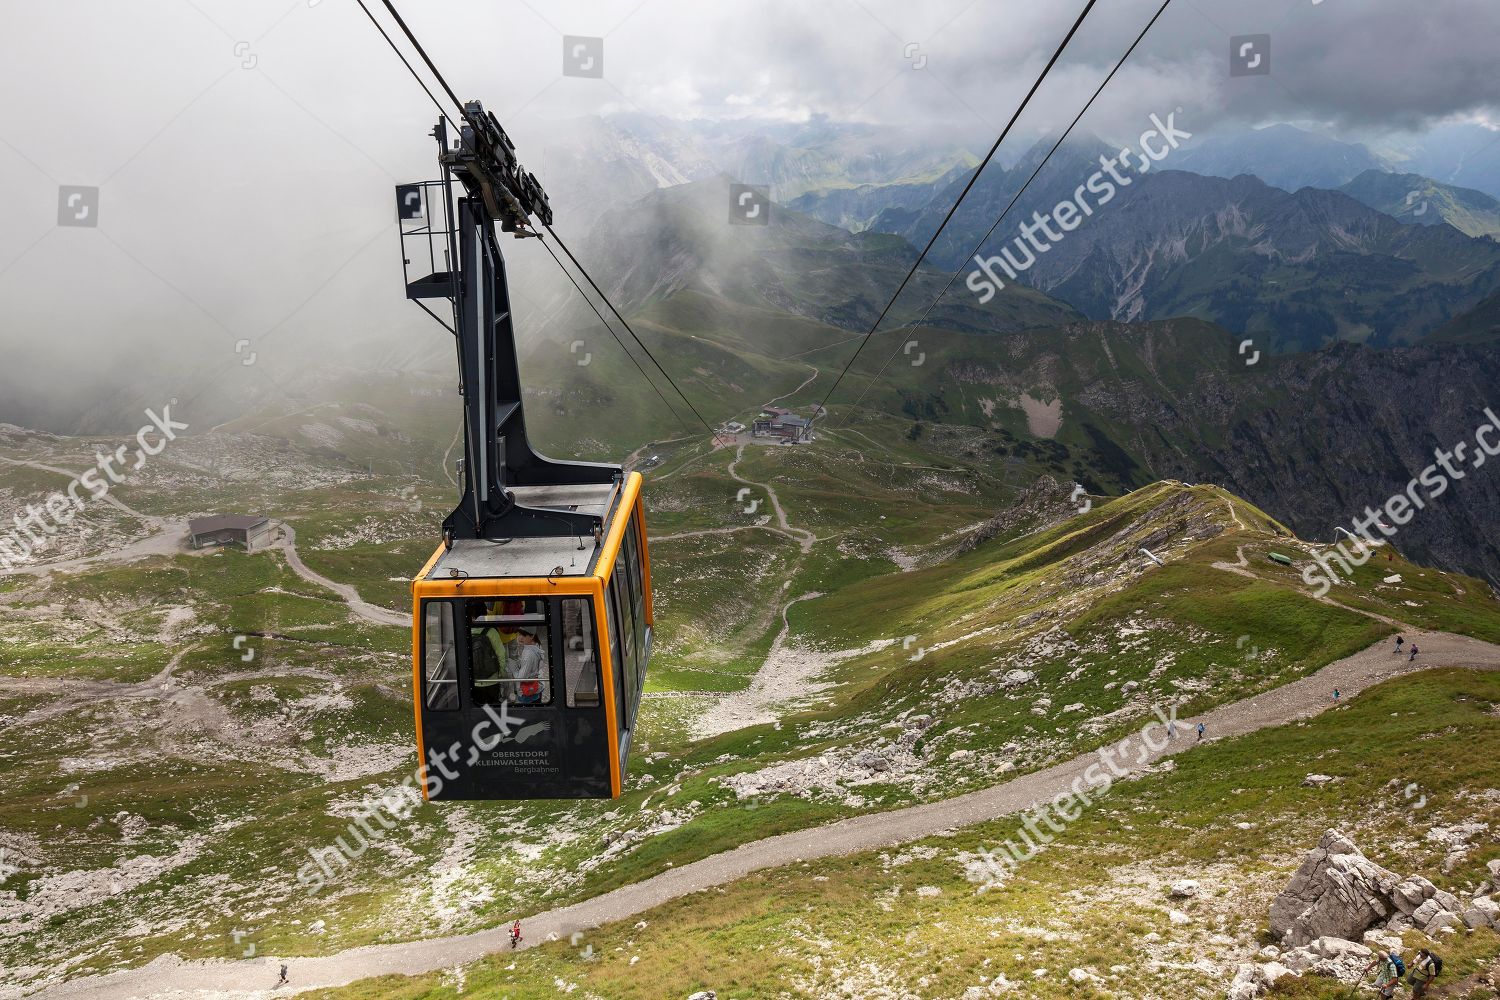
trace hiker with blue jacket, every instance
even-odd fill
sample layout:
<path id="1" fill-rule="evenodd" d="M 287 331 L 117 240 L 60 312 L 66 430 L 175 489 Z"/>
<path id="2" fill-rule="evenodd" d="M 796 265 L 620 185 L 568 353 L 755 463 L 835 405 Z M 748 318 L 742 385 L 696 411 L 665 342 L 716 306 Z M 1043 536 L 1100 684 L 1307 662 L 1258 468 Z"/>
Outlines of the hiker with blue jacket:
<path id="1" fill-rule="evenodd" d="M 1405 972 L 1405 965 L 1398 952 L 1393 950 L 1385 953 L 1377 953 L 1360 973 L 1361 982 L 1373 967 L 1377 969 L 1375 986 L 1382 1000 L 1391 1000 Z"/>

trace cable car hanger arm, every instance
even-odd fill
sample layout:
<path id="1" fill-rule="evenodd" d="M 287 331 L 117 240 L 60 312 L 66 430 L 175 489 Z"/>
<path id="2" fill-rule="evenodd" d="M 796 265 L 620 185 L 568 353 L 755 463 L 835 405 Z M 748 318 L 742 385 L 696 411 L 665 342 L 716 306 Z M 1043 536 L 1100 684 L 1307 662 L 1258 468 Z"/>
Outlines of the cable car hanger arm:
<path id="1" fill-rule="evenodd" d="M 433 197 L 443 200 L 448 269 L 406 284 L 410 299 L 448 297 L 453 306 L 464 413 L 464 497 L 443 524 L 446 543 L 462 538 L 506 539 L 519 537 L 600 536 L 602 517 L 559 506 L 528 506 L 516 498 L 514 488 L 620 484 L 623 473 L 619 465 L 551 460 L 532 449 L 525 428 L 521 380 L 504 259 L 495 228 L 519 237 L 538 236 L 531 219 L 550 225 L 553 210 L 538 180 L 519 166 L 511 139 L 479 101 L 465 103 L 459 139 L 450 147 L 446 120 L 440 118 L 432 134 L 439 144 L 440 182 L 422 185 L 429 192 L 427 212 L 434 213 Z"/>

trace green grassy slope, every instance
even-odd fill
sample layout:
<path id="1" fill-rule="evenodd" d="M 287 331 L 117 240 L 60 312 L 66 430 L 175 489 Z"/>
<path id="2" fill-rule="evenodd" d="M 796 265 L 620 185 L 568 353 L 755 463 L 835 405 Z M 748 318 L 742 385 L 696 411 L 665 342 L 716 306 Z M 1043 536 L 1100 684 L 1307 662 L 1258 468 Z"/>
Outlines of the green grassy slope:
<path id="1" fill-rule="evenodd" d="M 182 555 L 90 569 L 5 590 L 3 702 L 0 758 L 27 763 L 0 809 L 0 839 L 23 863 L 0 888 L 45 915 L 0 945 L 8 969 L 52 968 L 65 956 L 73 974 L 144 963 L 160 953 L 227 958 L 233 929 L 252 929 L 263 952 L 316 953 L 372 942 L 498 925 L 514 915 L 576 900 L 765 835 L 961 793 L 1094 747 L 1170 699 L 1196 710 L 1285 682 L 1392 631 L 1391 625 L 1304 596 L 1296 574 L 1264 561 L 1269 549 L 1307 556 L 1272 517 L 1213 488 L 1160 483 L 1078 512 L 1065 484 L 1031 481 L 1045 467 L 997 465 L 962 437 L 883 437 L 864 427 L 836 429 L 808 447 L 676 451 L 649 474 L 648 504 L 661 613 L 660 638 L 625 796 L 618 803 L 477 803 L 425 809 L 347 869 L 345 891 L 308 895 L 293 877 L 311 850 L 331 844 L 364 797 L 397 784 L 412 769 L 406 632 L 356 621 L 332 596 L 295 578 L 277 552 Z M 401 580 L 424 558 L 444 490 L 423 485 L 417 512 L 389 474 L 310 486 L 296 470 L 318 465 L 289 456 L 262 487 L 276 514 L 297 526 L 303 555 L 313 567 L 399 608 Z M 1411 585 L 1336 594 L 1348 607 L 1489 635 L 1497 611 L 1483 586 L 1397 562 Z M 701 716 L 725 692 L 745 692 L 765 662 L 789 601 L 790 605 L 788 645 L 823 686 L 790 679 L 794 702 L 767 709 L 769 720 L 722 732 L 700 729 Z M 82 872 L 91 884 L 121 887 L 81 906 L 67 901 L 54 875 Z M 771 526 L 766 486 L 776 489 L 792 529 L 817 536 L 809 551 Z M 133 501 L 168 513 L 188 506 L 145 483 Z M 93 686 L 16 687 L 7 678 L 67 675 Z M 186 648 L 169 685 L 137 686 Z M 1256 580 L 1213 567 L 1243 551 Z M 747 516 L 730 463 L 762 505 Z M 891 763 L 877 774 L 852 762 L 867 752 Z M 255 657 L 247 661 L 232 640 L 252 632 Z M 1137 552 L 1143 544 L 1169 563 L 1161 569 Z"/>
<path id="2" fill-rule="evenodd" d="M 1239 962 L 1256 958 L 1270 901 L 1307 849 L 1327 827 L 1348 831 L 1376 862 L 1403 873 L 1419 872 L 1456 891 L 1482 877 L 1494 845 L 1470 852 L 1455 870 L 1442 872 L 1442 848 L 1408 836 L 1412 824 L 1500 821 L 1500 804 L 1474 793 L 1500 782 L 1499 675 L 1440 670 L 1370 689 L 1348 706 L 1312 720 L 1180 753 L 1173 768 L 1118 786 L 1000 886 L 984 889 L 975 858 L 1018 834 L 1017 820 L 985 824 L 904 847 L 772 870 L 588 933 L 579 943 L 556 942 L 519 956 L 502 955 L 463 969 L 463 976 L 390 977 L 312 994 L 327 1000 L 396 1000 L 504 995 L 521 1000 L 577 991 L 577 995 L 646 1000 L 712 988 L 725 1000 L 842 996 L 983 997 L 1003 977 L 1006 997 L 1186 997 L 1220 996 Z M 1447 976 L 1456 979 L 1500 954 L 1500 935 L 1485 931 L 1443 942 Z M 1388 809 L 1370 805 L 1392 799 L 1391 778 L 1417 777 L 1427 797 L 1421 812 L 1397 797 Z M 1275 995 L 1328 1000 L 1349 994 L 1313 977 Z M 1180 877 L 1201 881 L 1197 899 L 1169 900 L 1166 886 Z M 1313 767 L 1341 778 L 1337 786 L 1303 787 L 1302 778 Z M 1186 914 L 1186 924 L 1168 918 L 1173 909 Z"/>

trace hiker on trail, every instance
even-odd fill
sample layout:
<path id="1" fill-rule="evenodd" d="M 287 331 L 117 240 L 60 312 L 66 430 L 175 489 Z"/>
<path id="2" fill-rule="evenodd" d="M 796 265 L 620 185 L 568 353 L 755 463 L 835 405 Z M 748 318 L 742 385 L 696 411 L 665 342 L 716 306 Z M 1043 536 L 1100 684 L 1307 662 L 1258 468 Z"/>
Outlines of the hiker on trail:
<path id="1" fill-rule="evenodd" d="M 1394 996 L 1395 990 L 1404 972 L 1404 964 L 1396 950 L 1385 953 L 1377 953 L 1360 973 L 1359 979 L 1362 981 L 1372 968 L 1377 968 L 1375 986 L 1383 1000 L 1389 1000 Z"/>
<path id="2" fill-rule="evenodd" d="M 1410 648 L 1409 662 L 1414 661 L 1420 651 L 1418 647 L 1414 642 Z"/>
<path id="3" fill-rule="evenodd" d="M 510 929 L 511 943 L 512 949 L 516 948 L 522 939 L 521 923 L 517 918 Z"/>
<path id="4" fill-rule="evenodd" d="M 1206 727 L 1204 723 L 1200 721 L 1196 727 L 1197 737 L 1198 741 L 1202 741 L 1205 735 Z"/>
<path id="5" fill-rule="evenodd" d="M 1335 688 L 1333 692 L 1333 702 L 1338 703 L 1340 699 L 1340 689 Z"/>
<path id="6" fill-rule="evenodd" d="M 1443 960 L 1426 949 L 1418 949 L 1408 980 L 1414 1000 L 1421 1000 L 1425 995 L 1432 981 L 1440 974 Z"/>
<path id="7" fill-rule="evenodd" d="M 1395 651 L 1398 655 L 1402 652 L 1402 648 L 1404 641 L 1404 636 L 1398 635 L 1395 641 Z"/>
<path id="8" fill-rule="evenodd" d="M 287 963 L 282 963 L 280 966 L 280 977 L 276 987 L 289 984 L 289 969 Z"/>

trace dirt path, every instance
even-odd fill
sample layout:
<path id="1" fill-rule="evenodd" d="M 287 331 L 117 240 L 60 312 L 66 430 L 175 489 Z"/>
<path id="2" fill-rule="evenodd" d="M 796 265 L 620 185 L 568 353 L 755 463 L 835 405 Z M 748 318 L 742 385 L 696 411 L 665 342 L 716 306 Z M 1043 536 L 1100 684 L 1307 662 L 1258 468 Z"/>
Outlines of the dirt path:
<path id="1" fill-rule="evenodd" d="M 654 543 L 700 537 L 732 534 L 745 531 L 766 531 L 785 536 L 801 544 L 802 540 L 798 535 L 780 528 L 767 525 L 746 525 L 733 527 L 691 530 L 664 536 L 654 537 L 650 540 Z"/>
<path id="2" fill-rule="evenodd" d="M 1233 502 L 1226 498 L 1225 503 L 1236 526 L 1240 528 L 1242 532 L 1246 530 L 1246 526 L 1239 516 Z M 1242 547 L 1238 553 L 1241 561 L 1241 565 L 1245 565 L 1245 559 Z"/>
<path id="3" fill-rule="evenodd" d="M 808 365 L 813 373 L 804 382 L 795 389 L 771 399 L 767 401 L 765 405 L 769 406 L 783 399 L 789 398 L 804 389 L 819 377 L 820 371 L 816 366 Z"/>
<path id="4" fill-rule="evenodd" d="M 456 489 L 461 489 L 453 473 L 450 458 L 452 452 L 461 439 L 463 432 L 463 425 L 461 424 L 456 430 L 453 438 L 444 453 L 441 462 L 443 473 L 450 483 Z"/>
<path id="5" fill-rule="evenodd" d="M 0 576 L 22 574 L 41 577 L 103 563 L 124 563 L 151 556 L 170 556 L 190 552 L 182 542 L 189 530 L 186 518 L 168 518 L 147 514 L 130 507 L 110 492 L 96 501 L 110 505 L 145 524 L 153 533 L 119 548 L 94 555 L 0 571 Z M 375 624 L 405 627 L 410 624 L 409 616 L 372 605 L 364 601 L 352 585 L 337 583 L 311 570 L 302 560 L 295 547 L 296 531 L 286 522 L 276 522 L 283 537 L 267 547 L 282 550 L 293 572 L 307 582 L 330 591 L 342 599 L 354 615 Z M 74 474 L 64 469 L 35 462 L 0 456 L 0 462 L 66 476 L 71 479 Z"/>
<path id="6" fill-rule="evenodd" d="M 633 470 L 647 450 L 658 451 L 662 448 L 669 445 L 692 441 L 694 437 L 688 436 L 670 438 L 648 442 L 633 451 L 625 458 L 621 464 L 626 470 Z"/>
<path id="7" fill-rule="evenodd" d="M 578 904 L 523 918 L 528 944 L 558 939 L 608 923 L 631 918 L 664 903 L 768 868 L 896 845 L 951 829 L 1009 816 L 1051 799 L 1100 759 L 1091 753 L 992 787 L 939 802 L 868 815 L 755 841 Z M 1162 758 L 1193 749 L 1197 742 L 1187 734 L 1202 720 L 1210 742 L 1312 717 L 1329 707 L 1334 687 L 1350 698 L 1373 684 L 1424 669 L 1443 667 L 1500 670 L 1500 646 L 1446 633 L 1419 633 L 1415 637 L 1425 651 L 1415 665 L 1382 642 L 1282 687 L 1179 722 L 1179 736 L 1158 752 L 1119 759 L 1119 765 L 1137 773 Z M 270 957 L 241 962 L 182 962 L 166 956 L 143 968 L 75 981 L 38 994 L 47 1000 L 117 1000 L 136 997 L 172 997 L 178 1000 L 250 1000 L 272 996 L 280 958 Z M 401 944 L 371 946 L 324 957 L 288 959 L 295 990 L 333 987 L 385 974 L 418 974 L 468 963 L 509 947 L 505 928 Z"/>
<path id="8" fill-rule="evenodd" d="M 791 526 L 774 488 L 768 484 L 755 482 L 739 475 L 735 468 L 744 457 L 745 445 L 741 444 L 737 447 L 735 459 L 730 463 L 727 469 L 730 476 L 738 482 L 765 490 L 770 502 L 778 524 L 782 531 L 796 538 L 803 554 L 810 552 L 812 547 L 818 540 L 812 532 Z"/>
<path id="9" fill-rule="evenodd" d="M 1309 591 L 1304 591 L 1304 596 L 1343 610 L 1377 620 L 1396 628 L 1410 632 L 1421 632 L 1420 628 L 1374 611 L 1352 607 L 1326 596 L 1319 596 Z M 1234 563 L 1219 561 L 1211 564 L 1212 568 L 1231 573 L 1250 579 L 1275 585 L 1279 582 L 1267 579 L 1251 571 L 1243 546 L 1237 546 L 1238 561 Z"/>
<path id="10" fill-rule="evenodd" d="M 196 720 L 212 717 L 216 722 L 223 714 L 223 709 L 196 689 L 181 686 L 173 682 L 172 675 L 183 659 L 199 646 L 195 644 L 180 649 L 159 672 L 147 680 L 133 683 L 104 680 L 47 677 L 37 678 L 0 678 L 0 690 L 21 694 L 33 693 L 62 694 L 62 698 L 52 704 L 30 711 L 14 723 L 20 726 L 35 724 L 73 711 L 86 704 L 95 705 L 108 700 L 166 700 Z"/>
<path id="11" fill-rule="evenodd" d="M 187 532 L 187 519 L 165 518 L 146 514 L 128 506 L 111 491 L 93 502 L 106 504 L 140 521 L 150 529 L 150 534 L 112 551 L 49 563 L 26 566 L 0 571 L 0 575 L 18 575 L 45 576 L 53 572 L 83 568 L 100 562 L 127 562 L 151 556 L 176 554 L 180 546 L 180 538 Z M 71 481 L 77 474 L 66 469 L 28 460 L 19 460 L 0 455 L 0 461 L 12 466 L 23 467 L 59 475 Z"/>
<path id="12" fill-rule="evenodd" d="M 376 624 L 406 627 L 411 624 L 411 618 L 407 615 L 372 605 L 362 599 L 356 588 L 351 585 L 337 583 L 311 570 L 302 560 L 295 547 L 296 532 L 289 523 L 278 522 L 282 537 L 269 547 L 279 548 L 284 554 L 292 570 L 305 581 L 330 591 L 342 598 L 351 611 L 359 617 Z"/>
<path id="13" fill-rule="evenodd" d="M 789 612 L 795 604 L 824 596 L 817 591 L 795 597 L 783 606 L 781 613 L 782 626 L 761 666 L 747 688 L 724 696 L 690 724 L 694 739 L 701 739 L 757 724 L 773 722 L 778 718 L 777 709 L 816 693 L 825 686 L 816 683 L 815 678 L 840 658 L 797 646 L 789 642 L 791 630 Z M 846 655 L 853 656 L 863 651 L 853 650 Z"/>

